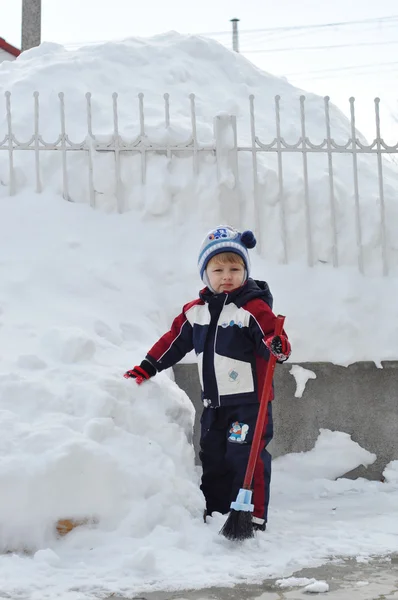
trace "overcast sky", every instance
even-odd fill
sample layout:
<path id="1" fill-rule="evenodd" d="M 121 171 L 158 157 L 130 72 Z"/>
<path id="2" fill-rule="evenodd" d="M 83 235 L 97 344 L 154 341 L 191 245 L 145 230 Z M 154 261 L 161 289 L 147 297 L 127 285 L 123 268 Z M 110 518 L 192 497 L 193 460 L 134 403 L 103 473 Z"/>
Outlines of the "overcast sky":
<path id="1" fill-rule="evenodd" d="M 114 0 L 110 2 L 95 0 L 42 0 L 42 36 L 44 40 L 67 42 L 98 40 L 129 36 L 146 36 L 170 30 L 176 30 L 183 33 L 192 33 L 230 30 L 229 18 L 240 17 L 242 29 L 265 28 L 322 23 L 382 17 L 398 13 L 397 0 L 279 0 L 275 3 L 264 0 L 204 0 L 189 3 L 185 0 L 147 0 L 140 2 L 132 0 Z M 0 36 L 19 46 L 20 36 L 21 0 L 0 0 L 1 12 L 0 27 Z"/>
<path id="2" fill-rule="evenodd" d="M 147 0 L 140 2 L 132 0 L 42 0 L 42 39 L 72 46 L 80 43 L 110 40 L 133 36 L 148 36 L 172 30 L 182 33 L 210 33 L 227 46 L 231 47 L 230 18 L 239 18 L 241 52 L 261 68 L 276 75 L 286 75 L 294 85 L 324 95 L 329 95 L 342 109 L 352 94 L 363 102 L 371 102 L 373 97 L 380 96 L 388 107 L 393 107 L 398 95 L 398 58 L 398 0 L 279 0 L 275 3 L 264 0 L 204 0 L 189 3 L 185 0 Z M 0 37 L 19 47 L 22 0 L 0 0 Z M 374 19 L 389 16 L 397 17 L 380 23 L 372 22 L 320 29 L 277 31 L 278 28 Z M 299 50 L 310 45 L 313 50 Z"/>

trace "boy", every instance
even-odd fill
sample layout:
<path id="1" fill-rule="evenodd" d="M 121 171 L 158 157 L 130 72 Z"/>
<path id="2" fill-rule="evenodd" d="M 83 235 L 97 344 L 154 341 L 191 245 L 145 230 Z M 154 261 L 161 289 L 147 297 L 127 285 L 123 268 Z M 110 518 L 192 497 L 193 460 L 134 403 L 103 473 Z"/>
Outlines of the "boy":
<path id="1" fill-rule="evenodd" d="M 125 373 L 126 378 L 133 377 L 138 385 L 157 373 L 174 365 L 194 348 L 197 356 L 204 408 L 201 419 L 200 457 L 203 469 L 201 488 L 206 501 L 205 517 L 215 511 L 226 514 L 242 486 L 255 427 L 268 359 L 271 351 L 281 363 L 290 356 L 290 344 L 285 334 L 274 336 L 275 316 L 272 311 L 272 296 L 267 284 L 250 278 L 250 263 L 248 249 L 255 247 L 256 241 L 252 231 L 239 232 L 228 226 L 220 226 L 208 233 L 201 247 L 198 263 L 201 278 L 206 286 L 199 294 L 199 298 L 185 305 L 180 315 L 174 320 L 170 330 L 152 347 L 140 365 Z M 266 448 L 273 436 L 272 406 L 269 402 L 264 432 L 264 444 L 255 468 L 253 483 L 253 527 L 258 530 L 266 530 L 271 472 L 271 457 Z"/>

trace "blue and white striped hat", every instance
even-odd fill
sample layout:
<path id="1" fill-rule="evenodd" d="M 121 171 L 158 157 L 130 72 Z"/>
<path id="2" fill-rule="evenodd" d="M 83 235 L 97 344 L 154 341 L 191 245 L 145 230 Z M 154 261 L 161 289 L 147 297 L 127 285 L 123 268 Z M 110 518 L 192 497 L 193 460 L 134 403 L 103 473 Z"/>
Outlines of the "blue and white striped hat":
<path id="1" fill-rule="evenodd" d="M 256 244 L 256 240 L 252 231 L 248 230 L 241 233 L 229 226 L 218 226 L 207 234 L 202 244 L 199 255 L 198 264 L 201 278 L 207 286 L 208 283 L 205 271 L 208 263 L 212 258 L 218 254 L 226 252 L 232 252 L 238 254 L 243 260 L 246 271 L 246 277 L 249 277 L 250 271 L 250 261 L 248 249 L 254 248 Z"/>

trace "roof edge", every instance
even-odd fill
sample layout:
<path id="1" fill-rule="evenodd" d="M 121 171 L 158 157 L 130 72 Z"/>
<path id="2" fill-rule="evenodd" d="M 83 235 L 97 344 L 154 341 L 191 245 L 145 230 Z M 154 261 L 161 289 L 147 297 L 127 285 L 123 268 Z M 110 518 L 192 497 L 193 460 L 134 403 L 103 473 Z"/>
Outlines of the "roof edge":
<path id="1" fill-rule="evenodd" d="M 21 54 L 21 50 L 18 49 L 7 42 L 6 43 L 5 39 L 0 37 L 0 49 L 2 49 L 15 57 L 17 57 Z"/>

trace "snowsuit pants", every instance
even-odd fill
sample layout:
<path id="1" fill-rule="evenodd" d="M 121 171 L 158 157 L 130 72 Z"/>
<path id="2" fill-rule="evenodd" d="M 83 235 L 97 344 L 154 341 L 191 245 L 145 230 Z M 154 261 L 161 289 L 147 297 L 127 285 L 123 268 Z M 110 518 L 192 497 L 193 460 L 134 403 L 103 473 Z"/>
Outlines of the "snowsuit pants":
<path id="1" fill-rule="evenodd" d="M 204 409 L 201 418 L 200 457 L 203 469 L 202 479 L 200 488 L 205 496 L 207 515 L 215 511 L 225 514 L 229 512 L 231 501 L 235 501 L 244 479 L 259 408 L 259 404 L 248 404 L 244 405 Z M 260 452 L 254 473 L 252 501 L 254 505 L 253 516 L 267 521 L 271 472 L 271 456 L 266 449 L 273 436 L 272 403 L 269 401 L 263 434 L 264 445 L 260 446 Z"/>

